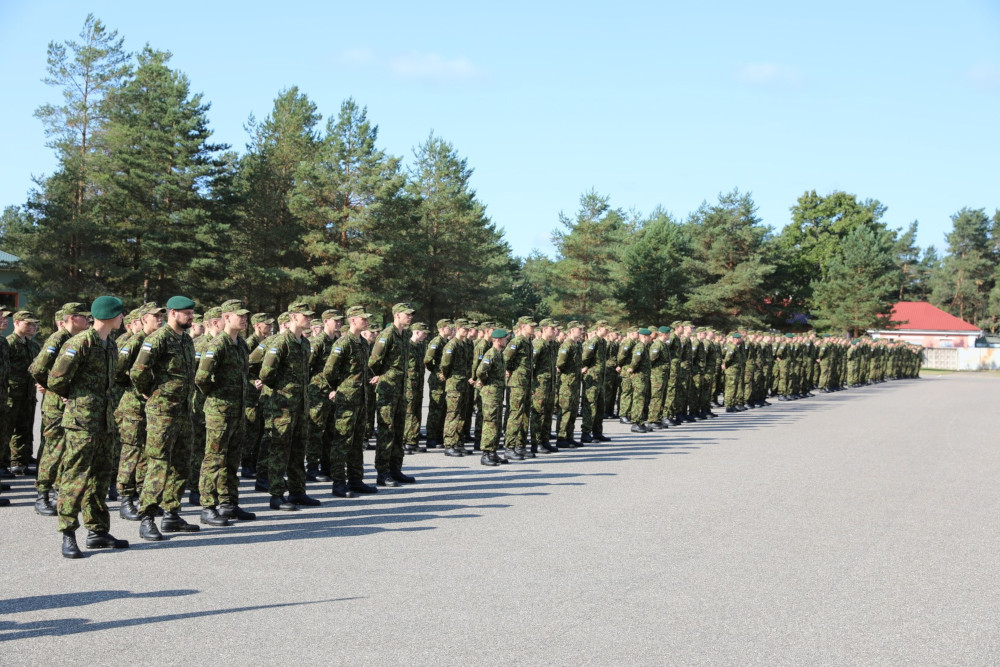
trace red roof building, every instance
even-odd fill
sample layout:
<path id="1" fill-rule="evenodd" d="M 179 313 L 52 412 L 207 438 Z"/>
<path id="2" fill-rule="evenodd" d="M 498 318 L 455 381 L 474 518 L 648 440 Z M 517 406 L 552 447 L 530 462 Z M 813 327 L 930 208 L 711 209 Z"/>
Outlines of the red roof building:
<path id="1" fill-rule="evenodd" d="M 901 340 L 919 344 L 926 348 L 957 348 L 974 347 L 976 340 L 984 335 L 981 329 L 926 302 L 898 302 L 892 307 L 891 320 L 898 323 L 890 330 L 873 330 L 868 333 L 875 338 L 886 338 L 892 340 Z"/>

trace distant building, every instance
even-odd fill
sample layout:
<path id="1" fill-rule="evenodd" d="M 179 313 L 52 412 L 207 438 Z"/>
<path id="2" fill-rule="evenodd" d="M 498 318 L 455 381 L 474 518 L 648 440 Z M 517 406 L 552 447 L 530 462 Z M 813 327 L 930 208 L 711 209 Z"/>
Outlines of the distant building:
<path id="1" fill-rule="evenodd" d="M 15 280 L 20 277 L 21 272 L 18 266 L 21 258 L 0 250 L 0 308 L 14 311 L 24 308 L 28 302 L 26 296 L 13 287 Z M 7 336 L 12 330 L 12 321 L 8 321 L 7 329 L 1 333 Z"/>
<path id="2" fill-rule="evenodd" d="M 883 330 L 869 330 L 869 334 L 874 338 L 884 338 L 892 340 L 901 340 L 918 344 L 926 348 L 974 348 L 977 340 L 983 336 L 983 330 L 926 302 L 897 302 L 892 309 L 891 320 L 898 323 L 893 329 Z"/>

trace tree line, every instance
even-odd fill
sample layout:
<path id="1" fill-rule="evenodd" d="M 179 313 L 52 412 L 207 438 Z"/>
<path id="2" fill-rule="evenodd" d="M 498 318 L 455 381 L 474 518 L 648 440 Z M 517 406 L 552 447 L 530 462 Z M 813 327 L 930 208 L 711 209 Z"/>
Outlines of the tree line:
<path id="1" fill-rule="evenodd" d="M 844 192 L 805 192 L 791 208 L 791 220 L 779 233 L 761 220 L 751 194 L 733 189 L 679 220 L 661 207 L 647 214 L 612 206 L 611 197 L 593 190 L 582 193 L 575 215 L 560 214 L 552 238 L 556 253 L 517 257 L 469 183 L 473 170 L 452 144 L 431 132 L 407 161 L 384 151 L 366 108 L 349 97 L 325 122 L 317 106 L 295 86 L 279 92 L 267 117 L 247 120 L 248 141 L 242 154 L 212 140 L 208 103 L 170 63 L 171 53 L 147 47 L 131 54 L 119 35 L 90 14 L 77 41 L 50 42 L 45 81 L 61 93 L 61 101 L 36 110 L 58 162 L 53 173 L 37 179 L 24 204 L 5 208 L 0 225 L 3 248 L 21 258 L 22 284 L 38 313 L 48 316 L 60 303 L 111 293 L 137 304 L 185 294 L 207 305 L 238 296 L 255 310 L 279 312 L 293 300 L 306 299 L 318 307 L 362 304 L 384 314 L 395 301 L 410 299 L 427 322 L 456 314 L 510 321 L 522 314 L 647 325 L 688 318 L 725 329 L 743 326 L 791 330 L 811 327 L 854 334 L 885 323 L 894 300 L 926 300 L 992 332 L 1000 325 L 1000 214 L 965 207 L 953 216 L 946 255 L 916 246 L 917 221 L 902 230 L 888 227 L 883 203 Z"/>

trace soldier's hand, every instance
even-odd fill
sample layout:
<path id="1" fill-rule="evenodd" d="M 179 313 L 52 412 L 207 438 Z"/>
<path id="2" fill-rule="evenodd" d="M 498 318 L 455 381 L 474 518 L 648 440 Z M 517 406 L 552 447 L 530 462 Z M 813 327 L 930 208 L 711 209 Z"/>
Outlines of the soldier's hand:
<path id="1" fill-rule="evenodd" d="M 615 370 L 616 370 L 616 372 L 620 373 L 623 367 L 617 366 Z"/>
<path id="2" fill-rule="evenodd" d="M 443 382 L 447 380 L 446 379 L 443 373 L 439 373 L 438 375 L 439 379 Z"/>
<path id="3" fill-rule="evenodd" d="M 588 367 L 582 367 L 581 369 L 581 373 L 584 374 L 586 374 L 588 370 Z"/>
<path id="4" fill-rule="evenodd" d="M 68 398 L 62 397 L 61 398 L 61 399 L 64 404 L 68 404 L 69 400 Z"/>
<path id="5" fill-rule="evenodd" d="M 505 377 L 508 378 L 509 378 L 511 374 L 510 371 L 505 371 Z"/>
<path id="6" fill-rule="evenodd" d="M 43 394 L 44 394 L 46 390 L 45 389 L 44 387 L 37 383 L 35 385 L 37 391 Z"/>
<path id="7" fill-rule="evenodd" d="M 256 389 L 261 390 L 264 386 L 262 381 L 258 379 L 259 380 L 254 380 L 254 382 L 253 383 Z"/>
<path id="8" fill-rule="evenodd" d="M 378 383 L 380 376 L 375 376 L 368 382 L 372 385 L 376 385 Z"/>
<path id="9" fill-rule="evenodd" d="M 328 397 L 330 401 L 334 400 L 337 392 L 335 391 L 331 391 Z"/>
<path id="10" fill-rule="evenodd" d="M 475 382 L 471 377 L 468 381 L 470 385 L 474 385 L 475 383 Z"/>

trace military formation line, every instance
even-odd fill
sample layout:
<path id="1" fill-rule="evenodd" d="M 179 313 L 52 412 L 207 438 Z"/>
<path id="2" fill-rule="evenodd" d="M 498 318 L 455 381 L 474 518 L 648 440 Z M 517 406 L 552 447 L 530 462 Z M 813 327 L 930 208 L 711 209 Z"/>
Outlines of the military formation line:
<path id="1" fill-rule="evenodd" d="M 306 482 L 330 482 L 332 496 L 349 498 L 417 481 L 403 471 L 404 456 L 439 448 L 451 458 L 479 454 L 482 466 L 493 466 L 608 440 L 602 422 L 616 418 L 641 434 L 716 417 L 713 406 L 735 412 L 822 393 L 920 374 L 921 348 L 893 341 L 741 330 L 725 334 L 687 322 L 617 332 L 604 321 L 591 324 L 522 317 L 510 332 L 493 322 L 439 319 L 433 339 L 427 325 L 412 322 L 414 310 L 405 302 L 392 307 L 392 322 L 379 332 L 368 329 L 372 316 L 361 306 L 315 313 L 306 302 L 294 303 L 275 320 L 265 313 L 252 314 L 236 299 L 196 316 L 194 300 L 176 295 L 162 307 L 150 302 L 125 315 L 121 299 L 103 295 L 90 305 L 67 303 L 56 314 L 56 331 L 40 346 L 35 340 L 38 322 L 29 311 L 3 312 L 2 327 L 13 314 L 14 332 L 0 343 L 0 409 L 5 409 L 0 424 L 0 477 L 35 475 L 37 513 L 57 518 L 65 558 L 82 557 L 76 538 L 82 512 L 87 548 L 128 548 L 129 542 L 111 536 L 108 500 L 118 501 L 121 518 L 139 523 L 139 537 L 151 541 L 200 529 L 180 516 L 186 489 L 189 503 L 201 507 L 200 524 L 222 527 L 257 517 L 240 506 L 238 475 L 254 480 L 254 490 L 269 494 L 271 509 L 289 511 L 322 504 L 307 493 Z M 374 435 L 376 485 L 364 482 L 363 452 Z M 42 392 L 40 444 L 37 459 L 32 458 L 36 393 Z M 429 405 L 422 431 L 425 386 Z"/>

